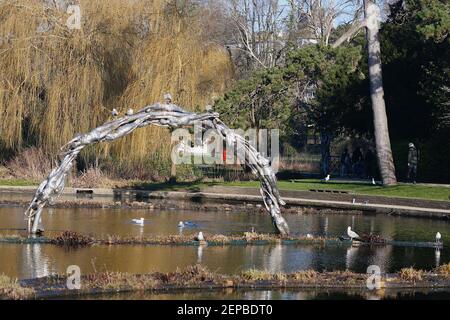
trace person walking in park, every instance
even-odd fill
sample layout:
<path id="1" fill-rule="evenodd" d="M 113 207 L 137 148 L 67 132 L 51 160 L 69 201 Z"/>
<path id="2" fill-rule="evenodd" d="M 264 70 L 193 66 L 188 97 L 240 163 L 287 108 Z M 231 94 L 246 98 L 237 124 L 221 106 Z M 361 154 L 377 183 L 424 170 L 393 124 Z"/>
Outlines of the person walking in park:
<path id="1" fill-rule="evenodd" d="M 413 143 L 409 143 L 408 158 L 408 165 L 407 180 L 415 184 L 416 182 L 417 174 L 417 170 L 419 158 L 419 152 Z"/>

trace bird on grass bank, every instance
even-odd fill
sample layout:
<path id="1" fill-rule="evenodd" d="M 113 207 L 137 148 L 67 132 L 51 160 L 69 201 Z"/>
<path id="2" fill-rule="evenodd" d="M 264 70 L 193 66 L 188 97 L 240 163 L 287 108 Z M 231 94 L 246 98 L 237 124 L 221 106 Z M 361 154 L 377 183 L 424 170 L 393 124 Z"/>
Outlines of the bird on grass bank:
<path id="1" fill-rule="evenodd" d="M 113 117 L 117 117 L 119 115 L 119 111 L 118 113 L 117 109 L 114 108 L 111 112 L 111 113 Z"/>
<path id="2" fill-rule="evenodd" d="M 164 102 L 167 106 L 168 105 L 172 104 L 172 100 L 173 100 L 171 95 L 170 93 L 166 93 L 165 95 L 164 93 Z"/>
<path id="3" fill-rule="evenodd" d="M 436 244 L 440 244 L 441 243 L 441 239 L 442 237 L 440 232 L 437 232 L 435 237 L 436 241 Z"/>
<path id="4" fill-rule="evenodd" d="M 203 234 L 204 233 L 200 231 L 197 236 L 194 237 L 195 242 L 196 241 L 201 241 L 199 242 L 205 241 L 205 239 Z"/>
<path id="5" fill-rule="evenodd" d="M 351 239 L 352 243 L 354 241 L 352 240 L 356 238 L 360 238 L 360 237 L 356 232 L 352 231 L 350 226 L 348 226 L 347 230 L 347 234 Z"/>
<path id="6" fill-rule="evenodd" d="M 330 174 L 328 174 L 324 179 L 325 182 L 329 182 L 331 178 Z"/>
<path id="7" fill-rule="evenodd" d="M 134 224 L 143 226 L 144 225 L 144 221 L 145 219 L 141 217 L 140 219 L 132 219 L 132 223 Z"/>

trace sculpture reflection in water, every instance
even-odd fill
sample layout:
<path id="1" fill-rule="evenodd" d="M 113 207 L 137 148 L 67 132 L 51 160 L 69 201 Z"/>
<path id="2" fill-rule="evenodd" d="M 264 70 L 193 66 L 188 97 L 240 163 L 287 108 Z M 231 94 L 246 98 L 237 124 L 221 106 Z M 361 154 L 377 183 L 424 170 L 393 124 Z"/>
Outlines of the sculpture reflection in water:
<path id="1" fill-rule="evenodd" d="M 23 275 L 31 271 L 30 278 L 39 278 L 49 276 L 52 272 L 52 264 L 49 258 L 46 254 L 42 252 L 43 248 L 42 244 L 26 244 L 23 248 L 24 263 L 20 264 L 23 266 L 21 267 L 26 266 L 26 270 L 22 270 Z"/>
<path id="2" fill-rule="evenodd" d="M 86 134 L 78 135 L 63 147 L 59 164 L 39 186 L 34 197 L 25 213 L 28 221 L 28 230 L 30 234 L 36 234 L 42 232 L 38 227 L 43 209 L 52 196 L 60 194 L 64 188 L 66 179 L 79 153 L 86 147 L 101 142 L 114 141 L 127 135 L 139 128 L 154 125 L 175 129 L 201 123 L 205 130 L 212 129 L 230 145 L 242 145 L 246 153 L 245 164 L 261 180 L 261 187 L 260 191 L 266 208 L 271 216 L 273 224 L 277 232 L 283 235 L 289 235 L 289 228 L 281 213 L 281 206 L 285 204 L 281 198 L 276 183 L 276 178 L 267 158 L 263 156 L 243 137 L 237 134 L 223 123 L 219 118 L 219 114 L 210 112 L 199 114 L 186 111 L 166 100 L 165 104 L 157 104 L 145 107 L 136 113 L 128 112 L 125 116 L 106 123 Z"/>

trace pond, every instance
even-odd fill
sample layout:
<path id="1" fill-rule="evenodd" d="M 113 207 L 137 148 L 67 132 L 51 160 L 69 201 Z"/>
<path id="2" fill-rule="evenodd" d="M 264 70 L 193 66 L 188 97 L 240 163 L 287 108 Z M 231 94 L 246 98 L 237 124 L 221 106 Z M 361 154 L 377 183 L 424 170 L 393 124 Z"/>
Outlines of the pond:
<path id="1" fill-rule="evenodd" d="M 345 290 L 347 291 L 322 289 L 298 290 L 285 289 L 275 290 L 238 290 L 228 289 L 230 290 L 204 291 L 194 291 L 171 293 L 144 293 L 140 292 L 136 293 L 95 295 L 87 296 L 76 296 L 64 297 L 67 299 L 91 299 L 100 300 L 104 299 L 109 300 L 248 300 L 252 301 L 265 300 L 363 300 L 380 300 L 384 299 L 409 300 L 435 300 L 448 299 L 450 296 L 450 290 L 446 289 L 406 289 L 398 290 L 394 289 L 381 292 L 375 292 L 367 290 Z"/>
<path id="2" fill-rule="evenodd" d="M 79 265 L 83 273 L 91 273 L 95 271 L 118 271 L 134 273 L 143 273 L 155 271 L 167 272 L 198 263 L 206 266 L 211 270 L 229 274 L 252 268 L 263 269 L 273 272 L 287 272 L 310 269 L 319 271 L 348 270 L 365 273 L 369 265 L 379 265 L 383 273 L 395 272 L 406 266 L 429 270 L 450 260 L 450 252 L 446 246 L 441 250 L 426 248 L 391 246 L 350 246 L 346 244 L 318 245 L 191 246 L 107 246 L 97 245 L 83 248 L 69 249 L 52 245 L 29 244 L 23 245 L 2 243 L 0 247 L 0 272 L 21 279 L 40 277 L 55 273 L 63 274 L 69 265 Z M 156 235 L 195 234 L 199 232 L 229 234 L 240 234 L 253 228 L 258 232 L 265 233 L 273 232 L 270 216 L 262 214 L 160 210 L 111 209 L 46 209 L 42 219 L 47 231 L 70 230 L 105 238 L 109 234 L 144 236 Z M 444 243 L 450 242 L 450 223 L 444 221 L 374 215 L 316 214 L 303 215 L 287 214 L 286 218 L 294 235 L 312 234 L 316 236 L 336 237 L 344 234 L 348 225 L 361 234 L 376 233 L 388 239 L 406 241 L 433 241 L 437 230 L 442 234 Z M 0 234 L 18 234 L 25 224 L 22 207 L 0 207 Z M 177 225 L 179 221 L 192 221 L 198 226 L 180 230 Z M 144 227 L 132 224 L 131 219 L 145 217 Z"/>

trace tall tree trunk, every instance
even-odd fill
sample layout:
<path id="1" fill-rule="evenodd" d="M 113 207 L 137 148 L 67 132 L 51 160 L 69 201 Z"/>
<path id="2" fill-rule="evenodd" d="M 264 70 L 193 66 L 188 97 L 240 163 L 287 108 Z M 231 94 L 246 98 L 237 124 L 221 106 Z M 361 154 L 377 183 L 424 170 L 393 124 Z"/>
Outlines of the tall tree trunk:
<path id="1" fill-rule="evenodd" d="M 320 133 L 321 137 L 321 143 L 320 147 L 321 151 L 321 171 L 322 177 L 324 177 L 329 174 L 331 174 L 330 169 L 330 162 L 331 158 L 330 149 L 332 137 L 330 133 L 326 131 L 323 131 Z"/>
<path id="2" fill-rule="evenodd" d="M 370 83 L 370 90 L 374 119 L 374 132 L 375 136 L 377 157 L 383 185 L 395 185 L 397 182 L 395 174 L 395 168 L 391 148 L 384 96 L 381 62 L 381 54 L 379 38 L 379 24 L 378 20 L 379 14 L 379 8 L 370 0 L 364 0 L 364 8 L 366 23 L 368 50 L 368 59 Z"/>

